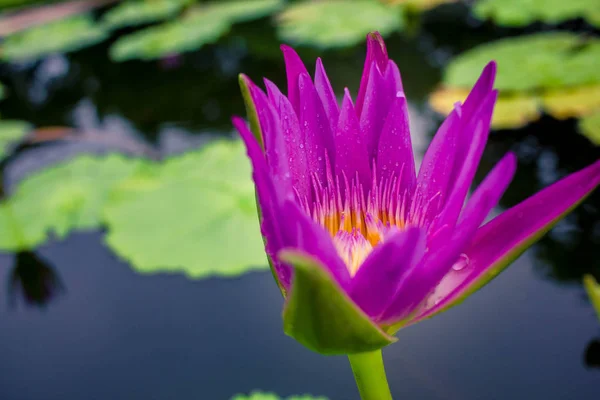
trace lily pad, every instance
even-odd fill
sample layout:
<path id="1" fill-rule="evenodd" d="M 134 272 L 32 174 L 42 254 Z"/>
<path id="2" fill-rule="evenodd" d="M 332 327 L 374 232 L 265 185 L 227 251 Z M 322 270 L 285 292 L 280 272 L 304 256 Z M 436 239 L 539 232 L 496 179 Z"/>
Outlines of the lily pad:
<path id="1" fill-rule="evenodd" d="M 452 109 L 454 102 L 463 101 L 483 68 L 489 61 L 495 59 L 498 65 L 496 85 L 500 92 L 492 122 L 493 128 L 518 128 L 538 119 L 543 111 L 559 119 L 586 116 L 600 108 L 600 70 L 595 66 L 600 58 L 600 39 L 588 38 L 565 32 L 561 33 L 553 32 L 507 38 L 479 46 L 456 57 L 448 65 L 443 81 L 443 86 L 431 95 L 429 102 L 434 110 L 446 114 Z"/>
<path id="2" fill-rule="evenodd" d="M 233 22 L 238 22 L 247 21 L 263 17 L 279 10 L 284 4 L 283 0 L 226 0 L 222 1 L 218 1 L 203 4 L 196 8 L 190 11 L 191 17 L 198 16 L 204 17 L 208 16 L 212 18 L 227 20 Z"/>
<path id="3" fill-rule="evenodd" d="M 521 0 L 480 0 L 475 5 L 472 12 L 480 19 L 490 19 L 499 25 L 515 27 L 528 25 L 538 21 L 549 24 L 557 24 L 568 20 L 580 18 L 584 19 L 593 26 L 600 27 L 600 2 L 596 0 L 529 0 L 525 1 Z"/>
<path id="4" fill-rule="evenodd" d="M 368 33 L 377 30 L 384 36 L 402 29 L 404 24 L 402 8 L 398 6 L 393 6 L 370 0 L 325 0 L 296 3 L 288 7 L 278 15 L 278 34 L 285 41 L 296 44 L 308 45 L 323 48 L 352 46 L 363 41 Z"/>
<path id="5" fill-rule="evenodd" d="M 286 398 L 282 398 L 273 393 L 254 392 L 249 395 L 238 395 L 234 396 L 231 400 L 329 400 L 325 397 L 320 396 L 318 397 L 314 397 L 310 395 L 306 395 L 292 396 Z"/>
<path id="6" fill-rule="evenodd" d="M 545 109 L 549 114 L 558 119 L 565 119 L 573 117 L 577 117 L 587 115 L 596 110 L 600 110 L 600 85 L 587 86 L 571 88 L 559 90 L 552 90 L 545 93 L 541 96 L 542 102 Z"/>
<path id="7" fill-rule="evenodd" d="M 94 21 L 90 15 L 78 15 L 31 28 L 8 36 L 2 45 L 0 52 L 0 57 L 6 61 L 35 60 L 53 53 L 74 51 L 102 41 L 108 37 L 108 33 Z"/>
<path id="8" fill-rule="evenodd" d="M 4 120 L 0 122 L 0 160 L 4 158 L 10 150 L 11 146 L 15 143 L 21 139 L 30 131 L 31 127 L 29 123 L 23 121 L 11 120 Z"/>
<path id="9" fill-rule="evenodd" d="M 410 11 L 419 12 L 427 11 L 443 4 L 455 3 L 460 0 L 381 0 L 385 3 L 395 5 L 401 5 Z"/>
<path id="10" fill-rule="evenodd" d="M 484 66 L 491 60 L 496 60 L 498 64 L 496 87 L 501 91 L 528 91 L 544 89 L 552 89 L 600 83 L 600 70 L 597 66 L 597 62 L 600 58 L 600 39 L 583 37 L 573 33 L 563 32 L 552 32 L 507 38 L 478 46 L 454 58 L 448 66 L 444 78 L 444 85 L 451 87 L 471 88 Z"/>
<path id="11" fill-rule="evenodd" d="M 600 110 L 579 120 L 579 131 L 585 136 L 593 143 L 597 146 L 600 146 Z"/>
<path id="12" fill-rule="evenodd" d="M 101 224 L 101 212 L 109 191 L 119 182 L 127 177 L 145 163 L 140 160 L 131 160 L 119 155 L 112 155 L 103 158 L 84 155 L 65 163 L 43 170 L 28 177 L 19 183 L 15 191 L 4 206 L 9 207 L 14 229 L 18 230 L 19 242 L 0 242 L 1 250 L 16 250 L 31 249 L 42 243 L 52 234 L 62 238 L 75 229 L 85 230 L 98 228 Z"/>
<path id="13" fill-rule="evenodd" d="M 15 220 L 14 216 L 10 207 L 4 203 L 0 205 L 0 250 L 7 250 L 18 249 L 24 247 L 18 224 Z"/>
<path id="14" fill-rule="evenodd" d="M 183 17 L 175 21 L 148 28 L 123 37 L 116 41 L 110 49 L 110 57 L 116 61 L 124 61 L 132 59 L 150 60 L 173 54 L 177 54 L 200 49 L 204 45 L 215 42 L 230 29 L 231 25 L 235 22 L 258 18 L 275 10 L 282 5 L 281 0 L 253 0 L 249 1 L 226 1 L 203 4 L 195 9 L 190 11 Z"/>
<path id="15" fill-rule="evenodd" d="M 596 311 L 598 317 L 600 320 L 600 285 L 595 279 L 592 275 L 585 275 L 583 280 L 584 284 L 584 288 L 586 289 L 588 295 L 593 306 Z"/>
<path id="16" fill-rule="evenodd" d="M 132 0 L 121 3 L 109 10 L 103 17 L 102 21 L 105 27 L 112 29 L 147 24 L 165 20 L 176 15 L 187 5 L 193 2 L 193 0 Z"/>
<path id="17" fill-rule="evenodd" d="M 219 140 L 208 144 L 199 150 L 167 161 L 162 165 L 150 165 L 122 183 L 112 194 L 104 213 L 109 230 L 105 240 L 115 252 L 129 261 L 136 270 L 142 273 L 171 272 L 182 272 L 194 279 L 213 275 L 226 276 L 235 276 L 250 270 L 269 270 L 257 219 L 254 191 L 249 162 L 245 154 L 243 145 L 238 141 Z"/>
<path id="18" fill-rule="evenodd" d="M 533 121 L 537 120 L 541 115 L 540 101 L 536 97 L 522 94 L 515 94 L 517 95 L 500 96 L 497 101 L 492 120 L 492 127 L 495 129 L 511 129 L 524 126 Z M 429 102 L 432 108 L 439 113 L 446 115 L 451 112 L 456 102 L 464 102 L 469 92 L 465 89 L 442 88 L 434 92 L 430 97 Z"/>

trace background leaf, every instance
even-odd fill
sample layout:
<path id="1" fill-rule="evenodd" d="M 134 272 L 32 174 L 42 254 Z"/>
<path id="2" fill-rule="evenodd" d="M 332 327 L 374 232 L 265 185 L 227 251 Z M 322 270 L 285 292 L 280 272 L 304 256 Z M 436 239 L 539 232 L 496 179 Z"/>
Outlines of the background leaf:
<path id="1" fill-rule="evenodd" d="M 131 1 L 126 1 L 114 7 L 104 14 L 102 22 L 106 28 L 115 29 L 123 27 L 141 25 L 161 21 L 174 16 L 183 9 L 184 6 L 193 2 L 195 0 L 135 0 Z"/>
<path id="2" fill-rule="evenodd" d="M 597 62 L 600 58 L 600 38 L 585 38 L 576 34 L 564 32 L 550 32 L 507 38 L 478 46 L 454 58 L 447 67 L 443 79 L 445 86 L 470 88 L 480 74 L 484 66 L 491 60 L 496 60 L 498 64 L 496 87 L 502 91 L 525 91 L 600 83 L 600 71 L 597 67 Z"/>
<path id="3" fill-rule="evenodd" d="M 202 4 L 195 9 L 191 10 L 183 17 L 177 20 L 157 26 L 148 28 L 120 38 L 113 45 L 110 50 L 110 57 L 116 61 L 123 61 L 137 58 L 147 60 L 200 49 L 204 45 L 215 42 L 228 31 L 234 22 L 256 19 L 272 12 L 281 6 L 281 0 L 253 0 L 249 1 L 225 1 Z"/>
<path id="4" fill-rule="evenodd" d="M 600 146 L 600 110 L 595 113 L 590 115 L 583 118 L 579 121 L 579 129 L 581 133 L 585 136 L 593 143 L 597 146 Z"/>
<path id="5" fill-rule="evenodd" d="M 96 229 L 101 226 L 101 211 L 109 191 L 115 184 L 126 178 L 145 161 L 139 160 L 131 160 L 119 155 L 114 154 L 103 158 L 83 155 L 65 163 L 37 172 L 19 183 L 14 193 L 8 200 L 4 207 L 9 207 L 14 220 L 14 229 L 19 230 L 15 234 L 20 237 L 19 243 L 8 241 L 0 244 L 0 250 L 14 250 L 31 249 L 47 240 L 51 233 L 63 238 L 73 229 Z M 16 244 L 20 248 L 13 248 Z"/>
<path id="6" fill-rule="evenodd" d="M 499 129 L 515 128 L 527 125 L 530 122 L 537 120 L 541 115 L 540 104 L 540 100 L 533 96 L 531 96 L 516 94 L 518 95 L 500 96 L 496 103 L 492 120 L 492 128 Z M 469 92 L 467 89 L 445 88 L 441 88 L 433 93 L 429 99 L 429 103 L 434 110 L 442 114 L 447 115 L 453 108 L 456 102 L 464 102 Z"/>
<path id="7" fill-rule="evenodd" d="M 496 24 L 508 26 L 523 26 L 538 21 L 550 24 L 557 24 L 564 21 L 572 19 L 582 18 L 592 25 L 600 28 L 600 2 L 597 0 L 543 0 L 480 0 L 475 5 L 472 12 L 480 19 L 492 19 Z"/>
<path id="8" fill-rule="evenodd" d="M 596 67 L 600 54 L 600 38 L 585 38 L 576 34 L 554 32 L 508 38 L 481 45 L 455 57 L 448 65 L 444 77 L 444 84 L 429 97 L 431 108 L 445 115 L 451 111 L 455 102 L 464 100 L 485 65 L 495 59 L 499 67 L 495 86 L 500 90 L 493 117 L 492 127 L 496 129 L 518 128 L 538 119 L 543 111 L 558 119 L 587 116 L 600 109 L 600 70 Z"/>
<path id="9" fill-rule="evenodd" d="M 1 58 L 9 61 L 34 60 L 53 53 L 74 51 L 102 41 L 108 37 L 108 33 L 88 15 L 78 15 L 31 28 L 8 36 L 2 45 L 0 53 Z"/>
<path id="10" fill-rule="evenodd" d="M 584 287 L 595 310 L 599 319 L 600 319 L 600 285 L 595 279 L 592 275 L 584 275 Z"/>
<path id="11" fill-rule="evenodd" d="M 149 165 L 122 183 L 112 195 L 105 209 L 105 217 L 109 230 L 106 239 L 109 246 L 118 254 L 129 261 L 137 271 L 144 273 L 181 271 L 193 279 L 212 275 L 235 276 L 250 270 L 267 270 L 268 266 L 257 219 L 253 183 L 251 179 L 250 165 L 241 142 L 220 140 L 206 145 L 201 149 L 167 161 L 162 165 Z"/>
<path id="12" fill-rule="evenodd" d="M 377 30 L 384 36 L 403 28 L 403 15 L 400 7 L 390 6 L 375 1 L 365 0 L 323 0 L 325 1 L 296 3 L 288 7 L 278 15 L 278 34 L 285 41 L 296 44 L 309 45 L 322 48 L 350 46 L 363 41 L 369 32 Z"/>
<path id="13" fill-rule="evenodd" d="M 16 142 L 23 138 L 31 129 L 31 125 L 27 122 L 14 120 L 0 120 L 0 160 L 4 158 L 10 150 L 11 146 Z"/>

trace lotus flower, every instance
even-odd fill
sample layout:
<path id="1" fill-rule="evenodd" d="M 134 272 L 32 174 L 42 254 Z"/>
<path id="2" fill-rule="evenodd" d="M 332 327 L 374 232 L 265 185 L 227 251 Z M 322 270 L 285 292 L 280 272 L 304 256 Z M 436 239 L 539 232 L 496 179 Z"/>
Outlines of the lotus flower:
<path id="1" fill-rule="evenodd" d="M 516 169 L 516 155 L 507 153 L 466 200 L 485 146 L 497 93 L 493 88 L 497 64 L 489 62 L 463 104 L 457 104 L 437 132 L 425 154 L 417 174 L 410 137 L 407 103 L 397 65 L 389 58 L 380 34 L 368 35 L 366 60 L 356 101 L 345 88 L 340 106 L 319 58 L 313 80 L 295 50 L 282 45 L 287 77 L 287 97 L 270 81 L 265 78 L 266 93 L 243 75 L 239 76 L 253 130 L 238 116 L 232 119 L 246 146 L 253 168 L 262 233 L 275 278 L 286 300 L 283 315 L 285 332 L 313 350 L 326 354 L 349 354 L 374 351 L 396 340 L 393 334 L 402 327 L 410 325 L 448 309 L 488 282 L 574 207 L 600 183 L 600 161 L 557 182 L 484 224 L 509 184 Z"/>

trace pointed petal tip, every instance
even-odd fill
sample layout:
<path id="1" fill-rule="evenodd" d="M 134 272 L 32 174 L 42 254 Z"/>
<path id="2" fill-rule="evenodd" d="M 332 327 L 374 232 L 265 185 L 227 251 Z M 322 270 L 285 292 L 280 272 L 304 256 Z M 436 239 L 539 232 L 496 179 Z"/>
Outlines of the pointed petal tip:
<path id="1" fill-rule="evenodd" d="M 488 62 L 488 63 L 484 68 L 482 74 L 484 74 L 489 75 L 492 79 L 493 80 L 494 79 L 497 72 L 497 64 L 496 60 L 492 60 Z"/>
<path id="2" fill-rule="evenodd" d="M 387 63 L 389 59 L 387 49 L 383 38 L 379 32 L 375 31 L 368 34 L 367 37 L 367 62 L 371 61 L 375 61 L 379 68 L 382 72 L 386 69 Z"/>

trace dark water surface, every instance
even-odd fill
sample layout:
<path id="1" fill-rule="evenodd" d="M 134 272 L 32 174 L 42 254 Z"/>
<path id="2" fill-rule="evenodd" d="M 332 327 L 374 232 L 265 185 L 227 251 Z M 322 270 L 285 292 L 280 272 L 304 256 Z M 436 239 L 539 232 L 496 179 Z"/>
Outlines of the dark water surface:
<path id="1" fill-rule="evenodd" d="M 308 392 L 336 399 L 358 399 L 349 364 L 344 357 L 324 357 L 308 351 L 282 333 L 281 313 L 282 299 L 269 273 L 252 273 L 239 278 L 192 281 L 180 275 L 139 275 L 104 247 L 101 232 L 72 234 L 67 240 L 47 244 L 33 254 L 1 255 L 0 259 L 0 400 L 141 399 L 189 399 L 226 400 L 236 393 L 260 389 L 286 395 Z M 600 278 L 600 198 L 596 192 L 564 222 L 488 286 L 451 311 L 398 333 L 400 342 L 384 350 L 389 381 L 396 399 L 516 399 L 573 400 L 597 399 L 600 382 L 600 325 L 580 286 L 582 274 L 590 271 Z M 112 120 L 130 134 L 157 144 L 162 133 L 175 129 L 195 138 L 231 132 L 229 115 L 244 113 L 235 77 L 242 70 L 258 81 L 264 75 L 279 84 L 284 84 L 284 67 L 272 29 L 263 22 L 239 26 L 218 44 L 168 62 L 131 62 L 117 65 L 107 61 L 106 43 L 69 55 L 57 55 L 34 65 L 2 67 L 0 77 L 11 90 L 11 96 L 0 104 L 2 118 L 29 120 L 37 126 L 62 125 L 85 127 Z M 576 134 L 574 121 L 559 122 L 546 117 L 524 130 L 494 132 L 483 159 L 478 179 L 509 149 L 519 154 L 519 171 L 501 206 L 510 207 L 555 180 L 596 160 L 600 155 L 584 138 Z M 423 106 L 428 93 L 440 82 L 441 66 L 451 54 L 505 33 L 484 26 L 470 27 L 442 15 L 426 21 L 415 37 L 392 37 L 388 42 L 391 57 L 398 62 L 416 116 L 411 123 L 420 126 L 421 142 L 426 143 L 440 121 Z M 316 56 L 322 55 L 335 90 L 347 85 L 356 92 L 363 63 L 364 47 L 323 53 L 301 48 L 311 69 Z M 60 283 L 64 291 L 53 297 L 45 294 L 40 275 Z M 18 292 L 9 290 L 15 275 L 29 288 L 29 306 Z"/>

